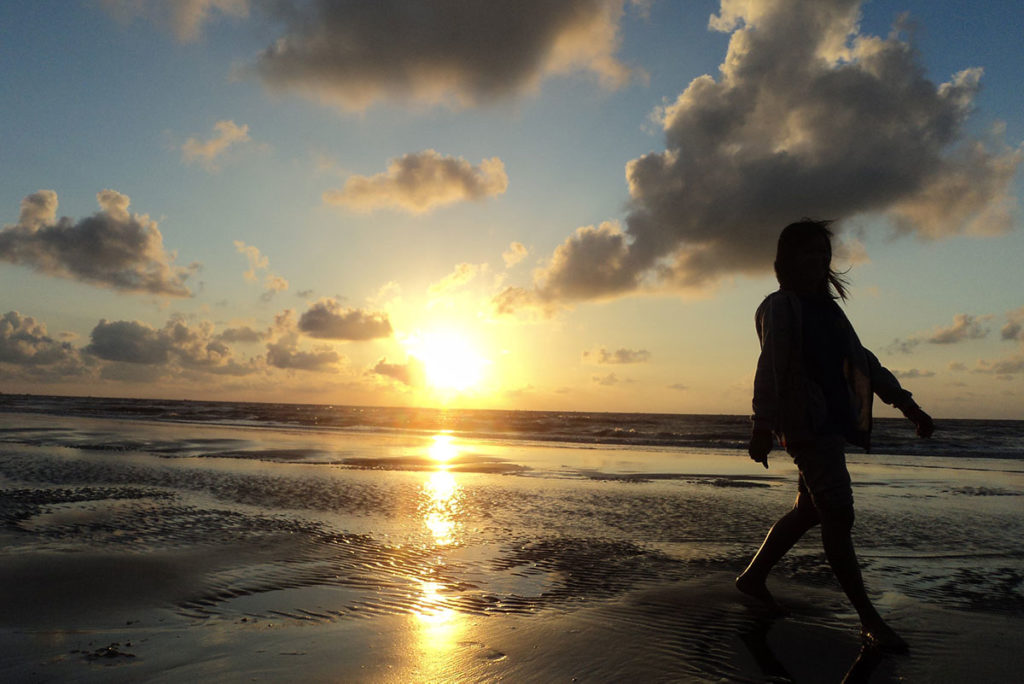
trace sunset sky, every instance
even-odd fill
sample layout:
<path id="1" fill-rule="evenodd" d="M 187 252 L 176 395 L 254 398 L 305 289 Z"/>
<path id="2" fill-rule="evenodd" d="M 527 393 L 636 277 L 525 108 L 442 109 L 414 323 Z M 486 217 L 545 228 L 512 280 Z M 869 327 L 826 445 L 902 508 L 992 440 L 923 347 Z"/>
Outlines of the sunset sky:
<path id="1" fill-rule="evenodd" d="M 935 0 L 512 1 L 406 0 L 14 0 L 0 4 L 0 294 L 0 391 L 9 392 L 341 404 L 748 414 L 757 343 L 753 310 L 776 285 L 770 268 L 779 229 L 803 216 L 837 219 L 841 268 L 848 268 L 853 294 L 845 309 L 864 342 L 936 416 L 1024 418 L 1024 220 L 1022 214 L 1024 142 L 1024 5 L 1017 0 L 970 3 Z"/>

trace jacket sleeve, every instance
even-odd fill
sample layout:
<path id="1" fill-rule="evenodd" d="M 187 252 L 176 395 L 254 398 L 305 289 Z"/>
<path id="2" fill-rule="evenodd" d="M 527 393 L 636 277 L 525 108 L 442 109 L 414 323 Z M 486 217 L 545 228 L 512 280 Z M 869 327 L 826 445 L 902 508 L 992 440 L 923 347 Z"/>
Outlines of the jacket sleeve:
<path id="1" fill-rule="evenodd" d="M 894 375 L 880 363 L 876 356 L 870 350 L 863 348 L 868 361 L 872 389 L 884 402 L 901 410 L 912 408 L 917 406 L 912 397 L 911 392 L 903 389 Z"/>
<path id="2" fill-rule="evenodd" d="M 788 361 L 787 346 L 788 346 L 789 324 L 784 303 L 773 297 L 768 297 L 760 305 L 755 315 L 755 324 L 761 347 L 754 379 L 752 410 L 753 429 L 779 430 L 780 382 L 787 370 L 784 366 Z"/>

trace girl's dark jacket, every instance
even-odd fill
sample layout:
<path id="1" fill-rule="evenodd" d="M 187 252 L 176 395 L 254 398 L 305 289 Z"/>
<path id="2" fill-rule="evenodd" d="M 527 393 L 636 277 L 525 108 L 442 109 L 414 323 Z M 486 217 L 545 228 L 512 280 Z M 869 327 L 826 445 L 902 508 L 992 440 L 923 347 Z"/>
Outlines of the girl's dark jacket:
<path id="1" fill-rule="evenodd" d="M 753 413 L 754 430 L 767 429 L 775 433 L 784 446 L 812 440 L 817 433 L 815 428 L 826 421 L 826 403 L 822 390 L 808 376 L 803 365 L 801 306 L 797 295 L 789 291 L 779 290 L 766 297 L 755 313 L 755 323 L 761 349 L 754 380 Z M 882 366 L 875 355 L 863 347 L 847 318 L 842 314 L 842 321 L 847 332 L 843 357 L 843 371 L 848 387 L 851 411 L 848 423 L 851 427 L 846 437 L 849 442 L 870 450 L 873 394 L 877 394 L 883 401 L 903 411 L 916 406 L 911 393 L 903 389 L 892 373 Z"/>

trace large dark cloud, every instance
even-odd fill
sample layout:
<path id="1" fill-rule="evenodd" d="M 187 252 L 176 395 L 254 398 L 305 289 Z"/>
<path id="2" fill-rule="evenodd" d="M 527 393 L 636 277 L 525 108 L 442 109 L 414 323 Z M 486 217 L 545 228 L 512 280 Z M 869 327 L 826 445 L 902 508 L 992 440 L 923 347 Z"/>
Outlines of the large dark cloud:
<path id="1" fill-rule="evenodd" d="M 382 312 L 369 312 L 358 309 L 345 309 L 334 299 L 324 298 L 312 305 L 299 319 L 298 329 L 308 336 L 321 339 L 353 341 L 364 341 L 373 339 L 390 337 L 393 331 L 387 314 Z"/>
<path id="2" fill-rule="evenodd" d="M 270 88 L 295 90 L 351 110 L 360 110 L 381 99 L 472 104 L 531 90 L 548 76 L 576 71 L 592 72 L 608 87 L 620 86 L 629 78 L 630 70 L 616 59 L 618 28 L 625 0 L 492 0 L 474 3 L 463 0 L 374 0 L 279 0 L 271 4 L 286 33 L 263 52 L 251 67 Z"/>
<path id="3" fill-rule="evenodd" d="M 559 246 L 545 268 L 536 273 L 532 288 L 509 288 L 496 298 L 497 309 L 507 311 L 532 305 L 552 309 L 573 301 L 615 297 L 646 288 L 668 289 L 701 287 L 729 274 L 770 272 L 776 236 L 782 226 L 805 215 L 841 220 L 864 214 L 886 215 L 898 231 L 932 239 L 962 233 L 997 233 L 1011 227 L 1011 183 L 1022 158 L 1022 150 L 964 139 L 963 128 L 979 86 L 981 68 L 965 69 L 940 86 L 928 80 L 912 46 L 895 32 L 885 39 L 858 32 L 860 0 L 754 0 L 747 2 L 725 0 L 710 27 L 733 32 L 718 80 L 707 74 L 694 79 L 680 96 L 660 112 L 667 149 L 637 158 L 625 167 L 631 200 L 624 231 L 616 223 L 580 228 Z"/>
<path id="4" fill-rule="evenodd" d="M 28 266 L 40 272 L 126 292 L 138 292 L 183 297 L 191 295 L 185 283 L 189 270 L 173 265 L 175 254 L 166 252 L 157 223 L 145 215 L 128 213 L 129 197 L 112 190 L 103 190 L 96 195 L 101 210 L 91 216 L 76 221 L 66 217 L 57 219 L 58 196 L 53 190 L 41 190 L 22 199 L 19 221 L 0 230 L 0 260 Z"/>

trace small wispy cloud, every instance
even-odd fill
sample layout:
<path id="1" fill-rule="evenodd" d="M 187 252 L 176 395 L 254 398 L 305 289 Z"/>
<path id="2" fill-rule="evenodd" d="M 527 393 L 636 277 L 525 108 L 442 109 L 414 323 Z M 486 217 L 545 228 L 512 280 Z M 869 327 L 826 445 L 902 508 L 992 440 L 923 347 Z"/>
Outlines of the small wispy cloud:
<path id="1" fill-rule="evenodd" d="M 991 330 L 981 324 L 993 318 L 991 315 L 974 315 L 966 313 L 959 313 L 954 315 L 952 324 L 948 326 L 939 326 L 928 332 L 920 333 L 904 338 L 896 338 L 883 349 L 888 353 L 899 353 L 908 354 L 912 352 L 922 343 L 947 345 L 960 343 L 970 340 L 986 338 Z"/>
<path id="2" fill-rule="evenodd" d="M 486 264 L 459 263 L 455 267 L 453 271 L 445 276 L 439 281 L 428 286 L 428 294 L 433 297 L 438 296 L 446 292 L 457 289 L 466 285 L 476 277 L 481 272 L 486 269 Z"/>
<path id="3" fill-rule="evenodd" d="M 192 42 L 200 37 L 204 25 L 216 13 L 243 18 L 249 14 L 250 0 L 100 0 L 101 6 L 116 19 L 126 22 L 131 21 L 138 17 L 144 17 L 169 28 L 180 42 Z"/>
<path id="4" fill-rule="evenodd" d="M 256 283 L 260 280 L 259 272 L 268 271 L 269 267 L 269 258 L 260 251 L 256 246 L 248 245 L 242 241 L 236 239 L 233 243 L 237 251 L 245 256 L 248 262 L 248 269 L 243 272 L 244 279 L 250 282 Z M 268 272 L 264 275 L 263 290 L 261 301 L 269 302 L 277 292 L 289 289 L 289 283 L 283 276 Z"/>
<path id="5" fill-rule="evenodd" d="M 936 372 L 928 370 L 920 370 L 916 368 L 910 368 L 912 369 L 902 370 L 892 369 L 891 371 L 897 378 L 904 379 L 913 379 L 934 377 Z"/>
<path id="6" fill-rule="evenodd" d="M 522 243 L 513 241 L 506 250 L 501 254 L 506 268 L 510 268 L 523 260 L 528 254 L 528 249 Z"/>
<path id="7" fill-rule="evenodd" d="M 582 359 L 586 362 L 598 364 L 629 364 L 644 363 L 649 361 L 651 356 L 650 352 L 644 349 L 634 349 L 621 348 L 611 351 L 603 347 L 601 347 L 591 350 L 585 350 L 582 354 Z"/>
<path id="8" fill-rule="evenodd" d="M 385 357 L 381 357 L 368 372 L 374 374 L 387 377 L 409 387 L 417 387 L 424 384 L 425 374 L 422 362 L 414 357 L 409 357 L 406 363 L 389 363 Z"/>
<path id="9" fill-rule="evenodd" d="M 217 160 L 226 153 L 229 148 L 251 140 L 248 125 L 239 125 L 231 120 L 220 120 L 214 126 L 213 135 L 204 141 L 194 137 L 189 137 L 181 147 L 182 160 L 189 164 L 197 162 L 204 166 L 209 172 L 218 170 Z"/>

